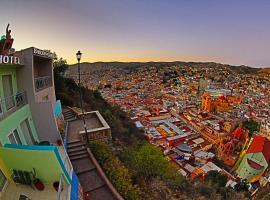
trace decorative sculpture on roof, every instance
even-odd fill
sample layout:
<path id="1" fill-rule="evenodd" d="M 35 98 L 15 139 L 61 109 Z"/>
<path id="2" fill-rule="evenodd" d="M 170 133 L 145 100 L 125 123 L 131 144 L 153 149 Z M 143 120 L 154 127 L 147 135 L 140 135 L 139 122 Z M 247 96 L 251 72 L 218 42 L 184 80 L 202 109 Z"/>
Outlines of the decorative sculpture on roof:
<path id="1" fill-rule="evenodd" d="M 8 55 L 10 54 L 10 50 L 11 50 L 14 39 L 11 36 L 11 30 L 9 28 L 9 23 L 6 28 L 6 35 L 2 37 L 1 36 L 0 45 L 0 54 L 3 55 Z"/>
<path id="2" fill-rule="evenodd" d="M 11 39 L 11 30 L 9 30 L 9 23 L 6 28 L 6 39 L 9 39 L 7 40 Z"/>

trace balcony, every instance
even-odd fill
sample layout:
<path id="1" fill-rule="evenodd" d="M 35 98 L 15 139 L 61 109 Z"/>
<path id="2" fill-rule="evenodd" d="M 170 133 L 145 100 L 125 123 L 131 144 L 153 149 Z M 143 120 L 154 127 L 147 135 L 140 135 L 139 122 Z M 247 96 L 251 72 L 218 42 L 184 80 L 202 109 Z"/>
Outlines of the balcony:
<path id="1" fill-rule="evenodd" d="M 64 200 L 71 200 L 71 193 L 73 178 L 73 171 L 72 166 L 63 147 L 57 147 L 53 145 L 47 146 L 29 146 L 23 145 L 5 144 L 4 147 L 0 147 L 0 156 L 2 159 L 3 165 L 4 173 L 7 178 L 7 183 L 5 188 L 2 193 L 1 199 L 5 200 L 14 199 L 19 199 L 19 197 L 23 195 L 31 199 L 41 199 Z M 44 184 L 40 192 L 34 181 L 37 178 Z M 74 188 L 78 190 L 80 188 Z"/>
<path id="2" fill-rule="evenodd" d="M 15 112 L 22 107 L 27 104 L 27 98 L 26 91 L 22 91 L 24 92 L 19 92 L 15 95 L 11 96 L 1 99 L 0 100 L 0 121 L 6 117 L 10 115 L 10 114 Z"/>
<path id="3" fill-rule="evenodd" d="M 39 77 L 34 79 L 35 83 L 35 91 L 38 92 L 42 90 L 52 86 L 52 77 L 50 76 L 42 76 L 44 77 Z"/>

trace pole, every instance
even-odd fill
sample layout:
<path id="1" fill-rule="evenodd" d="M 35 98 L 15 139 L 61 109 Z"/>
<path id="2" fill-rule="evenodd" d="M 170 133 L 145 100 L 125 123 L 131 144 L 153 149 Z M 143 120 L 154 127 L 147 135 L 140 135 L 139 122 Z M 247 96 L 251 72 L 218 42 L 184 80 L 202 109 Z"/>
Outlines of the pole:
<path id="1" fill-rule="evenodd" d="M 78 61 L 78 67 L 79 81 L 79 85 L 80 101 L 80 105 L 82 113 L 83 124 L 85 132 L 86 137 L 86 141 L 87 145 L 89 145 L 89 141 L 87 131 L 87 127 L 86 125 L 84 112 L 83 107 L 82 95 L 81 84 L 80 69 L 80 61 Z"/>

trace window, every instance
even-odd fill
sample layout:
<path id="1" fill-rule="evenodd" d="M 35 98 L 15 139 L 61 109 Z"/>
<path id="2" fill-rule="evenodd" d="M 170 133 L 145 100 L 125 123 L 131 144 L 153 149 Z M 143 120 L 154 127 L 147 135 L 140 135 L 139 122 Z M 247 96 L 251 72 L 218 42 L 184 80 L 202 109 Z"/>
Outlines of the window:
<path id="1" fill-rule="evenodd" d="M 17 130 L 14 130 L 8 137 L 12 145 L 13 144 L 17 144 L 22 145 L 22 143 Z"/>
<path id="2" fill-rule="evenodd" d="M 3 88 L 5 99 L 6 109 L 8 110 L 15 106 L 15 104 L 13 96 L 13 92 L 12 79 L 12 75 L 5 75 L 3 76 L 2 77 L 3 84 Z"/>
<path id="3" fill-rule="evenodd" d="M 27 119 L 21 123 L 21 127 L 24 135 L 24 137 L 28 145 L 33 145 L 35 142 L 35 140 L 33 135 L 31 129 L 28 119 Z"/>
<path id="4" fill-rule="evenodd" d="M 47 95 L 43 97 L 42 96 L 42 101 L 49 101 L 49 96 Z"/>
<path id="5" fill-rule="evenodd" d="M 0 193 L 2 191 L 7 179 L 6 178 L 0 169 Z"/>
<path id="6" fill-rule="evenodd" d="M 3 101 L 0 97 L 0 115 L 3 113 L 2 108 L 2 101 Z"/>

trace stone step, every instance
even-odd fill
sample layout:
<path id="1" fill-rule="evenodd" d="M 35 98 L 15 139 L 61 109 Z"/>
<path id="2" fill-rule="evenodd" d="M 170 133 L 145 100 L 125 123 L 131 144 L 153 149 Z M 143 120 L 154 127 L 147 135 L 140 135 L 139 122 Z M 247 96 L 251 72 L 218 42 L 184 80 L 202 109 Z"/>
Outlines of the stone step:
<path id="1" fill-rule="evenodd" d="M 85 149 L 83 150 L 82 150 L 74 152 L 68 153 L 69 157 L 77 156 L 80 155 L 84 155 L 84 154 L 88 155 L 88 153 Z"/>
<path id="2" fill-rule="evenodd" d="M 65 120 L 66 119 L 75 118 L 75 115 L 64 115 Z"/>
<path id="3" fill-rule="evenodd" d="M 64 115 L 64 118 L 65 120 L 74 119 L 76 118 L 75 115 Z"/>
<path id="4" fill-rule="evenodd" d="M 80 140 L 71 140 L 73 141 L 68 141 L 68 144 L 78 143 L 82 143 L 82 141 Z"/>
<path id="5" fill-rule="evenodd" d="M 88 157 L 88 154 L 82 154 L 84 155 L 73 156 L 69 156 L 71 161 L 80 159 Z"/>
<path id="6" fill-rule="evenodd" d="M 91 171 L 97 169 L 94 167 L 92 168 L 90 168 L 79 171 L 80 170 L 76 170 L 76 174 L 78 175 L 83 173 Z"/>
<path id="7" fill-rule="evenodd" d="M 68 148 L 67 152 L 70 153 L 83 150 L 86 150 L 86 147 L 83 145 L 79 145 L 81 146 L 73 146 L 72 148 Z"/>
<path id="8" fill-rule="evenodd" d="M 87 143 L 80 141 L 82 140 L 74 140 L 72 141 L 68 141 L 69 146 L 70 145 L 77 144 L 85 145 Z"/>
<path id="9" fill-rule="evenodd" d="M 84 144 L 82 143 L 75 143 L 71 144 L 68 144 L 67 149 L 69 150 L 80 147 L 84 147 Z"/>
<path id="10" fill-rule="evenodd" d="M 103 187 L 106 187 L 106 185 L 104 182 L 103 184 L 94 188 L 92 188 L 88 190 L 84 191 L 87 193 L 97 190 Z"/>

